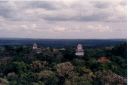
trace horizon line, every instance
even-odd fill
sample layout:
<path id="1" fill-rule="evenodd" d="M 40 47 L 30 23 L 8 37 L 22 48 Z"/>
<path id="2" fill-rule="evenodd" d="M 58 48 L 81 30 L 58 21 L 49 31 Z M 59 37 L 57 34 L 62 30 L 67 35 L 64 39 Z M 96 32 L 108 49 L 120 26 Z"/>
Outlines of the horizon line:
<path id="1" fill-rule="evenodd" d="M 0 37 L 0 39 L 48 39 L 55 40 L 53 39 L 59 40 L 63 39 L 68 40 L 77 40 L 75 39 L 80 40 L 91 39 L 96 40 L 94 39 L 98 40 L 96 39 L 105 40 L 110 39 L 121 40 L 119 39 L 127 40 L 127 38 L 30 38 L 18 37 L 20 38 L 12 37 Z"/>

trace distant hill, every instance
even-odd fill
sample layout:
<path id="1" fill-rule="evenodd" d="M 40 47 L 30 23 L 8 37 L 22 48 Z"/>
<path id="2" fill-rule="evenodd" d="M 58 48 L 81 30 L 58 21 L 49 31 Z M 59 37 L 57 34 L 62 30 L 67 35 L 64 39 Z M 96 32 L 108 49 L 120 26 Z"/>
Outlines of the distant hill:
<path id="1" fill-rule="evenodd" d="M 20 39 L 16 38 L 12 39 L 2 38 L 0 40 L 0 45 L 33 45 L 31 44 L 36 43 L 41 46 L 48 47 L 63 47 L 74 46 L 79 43 L 83 44 L 84 46 L 95 47 L 109 46 L 116 45 L 127 42 L 126 39 Z"/>

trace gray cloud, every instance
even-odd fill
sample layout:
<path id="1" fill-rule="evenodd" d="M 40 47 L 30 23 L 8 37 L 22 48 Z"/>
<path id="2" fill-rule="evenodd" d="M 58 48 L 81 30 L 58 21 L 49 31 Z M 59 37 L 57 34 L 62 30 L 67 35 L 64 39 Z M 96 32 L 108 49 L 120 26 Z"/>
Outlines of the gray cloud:
<path id="1" fill-rule="evenodd" d="M 54 2 L 46 1 L 32 1 L 34 2 L 29 2 L 28 6 L 31 6 L 33 8 L 42 8 L 48 10 L 55 10 L 59 8 L 55 5 L 58 5 Z"/>
<path id="2" fill-rule="evenodd" d="M 88 0 L 84 1 L 80 0 L 60 0 L 62 1 L 57 0 L 53 1 L 52 0 L 49 0 L 45 1 L 0 1 L 0 37 L 5 37 L 3 36 L 10 37 L 8 36 L 16 37 L 14 36 L 21 37 L 36 37 L 43 38 L 47 37 L 52 38 L 99 38 L 122 38 L 126 37 L 126 27 L 123 25 L 126 25 L 126 12 L 125 14 L 126 4 L 121 0 L 113 0 L 115 1 L 109 0 L 103 0 L 105 1 L 99 0 Z"/>
<path id="3" fill-rule="evenodd" d="M 18 20 L 20 18 L 19 16 L 20 12 L 19 14 L 20 10 L 16 10 L 18 9 L 12 5 L 7 1 L 0 1 L 0 16 L 6 19 L 11 20 Z"/>
<path id="4" fill-rule="evenodd" d="M 0 16 L 7 18 L 10 17 L 11 13 L 12 9 L 11 11 L 10 6 L 8 6 L 7 1 L 1 1 L 0 4 Z"/>
<path id="5" fill-rule="evenodd" d="M 127 0 L 122 0 L 120 3 L 120 5 L 125 6 L 127 5 Z"/>
<path id="6" fill-rule="evenodd" d="M 123 7 L 124 6 L 120 6 L 120 9 L 115 7 L 114 6 L 112 2 L 93 1 L 89 1 L 85 4 L 82 3 L 84 2 L 74 3 L 77 5 L 72 4 L 69 6 L 67 6 L 62 3 L 54 1 L 25 1 L 27 2 L 23 1 L 24 2 L 19 1 L 21 2 L 15 2 L 12 4 L 11 4 L 8 2 L 1 2 L 0 5 L 0 16 L 13 20 L 28 20 L 32 19 L 31 17 L 41 18 L 44 19 L 54 21 L 74 21 L 72 20 L 79 21 L 112 21 L 118 21 L 121 20 L 122 22 L 125 17 L 123 13 L 119 16 L 120 15 L 117 15 L 120 10 L 121 9 L 122 11 Z M 37 11 L 33 12 L 33 14 L 26 15 L 25 12 L 26 10 L 30 10 L 33 11 L 38 9 L 42 9 L 36 14 Z M 116 19 L 117 20 L 113 20 L 114 18 L 112 18 L 108 20 L 109 17 L 112 17 L 111 15 L 113 15 L 116 11 L 117 13 L 116 15 L 115 13 L 113 17 L 115 17 L 116 17 Z M 74 11 L 72 12 L 76 13 L 76 14 L 72 16 L 72 14 L 73 13 L 69 12 L 70 11 Z M 88 14 L 89 11 L 92 11 L 92 13 Z M 41 12 L 43 13 L 39 15 L 37 14 Z M 46 12 L 42 12 L 43 8 L 45 11 Z M 70 10 L 68 11 L 67 11 L 64 10 Z M 117 10 L 112 10 L 115 9 Z M 88 6 L 89 8 L 87 8 Z M 65 11 L 61 11 L 63 10 Z M 89 6 L 90 4 L 90 7 Z"/>
<path id="7" fill-rule="evenodd" d="M 58 16 L 60 15 L 56 16 L 48 16 L 44 17 L 44 19 L 52 21 L 88 21 L 86 22 L 91 21 L 104 21 L 107 17 L 109 15 L 103 14 L 102 15 L 96 14 L 92 14 L 94 15 L 84 16 L 80 16 L 82 15 L 70 17 L 64 16 Z"/>
<path id="8" fill-rule="evenodd" d="M 106 8 L 110 6 L 110 3 L 103 2 L 99 1 L 92 1 L 94 2 L 89 2 L 91 3 L 95 6 L 94 7 L 101 9 L 102 9 Z"/>

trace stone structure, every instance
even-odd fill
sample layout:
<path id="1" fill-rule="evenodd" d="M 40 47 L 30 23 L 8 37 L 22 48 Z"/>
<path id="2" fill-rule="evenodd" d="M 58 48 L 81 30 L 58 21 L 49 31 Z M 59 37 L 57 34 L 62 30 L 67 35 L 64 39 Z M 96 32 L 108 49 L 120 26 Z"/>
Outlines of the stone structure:
<path id="1" fill-rule="evenodd" d="M 34 43 L 33 46 L 33 50 L 36 50 L 38 48 L 36 43 Z"/>
<path id="2" fill-rule="evenodd" d="M 84 56 L 84 50 L 82 45 L 80 44 L 77 45 L 77 46 L 75 55 L 78 56 Z"/>

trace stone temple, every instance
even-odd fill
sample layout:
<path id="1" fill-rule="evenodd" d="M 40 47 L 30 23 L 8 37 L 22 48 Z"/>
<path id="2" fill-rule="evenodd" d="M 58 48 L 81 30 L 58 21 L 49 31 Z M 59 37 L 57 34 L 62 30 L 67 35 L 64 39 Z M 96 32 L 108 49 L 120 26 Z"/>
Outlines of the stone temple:
<path id="1" fill-rule="evenodd" d="M 39 49 L 38 48 L 36 42 L 35 44 L 34 42 L 33 46 L 33 50 Z"/>
<path id="2" fill-rule="evenodd" d="M 77 46 L 75 55 L 78 56 L 84 56 L 84 50 L 82 45 L 80 44 L 77 45 Z"/>

